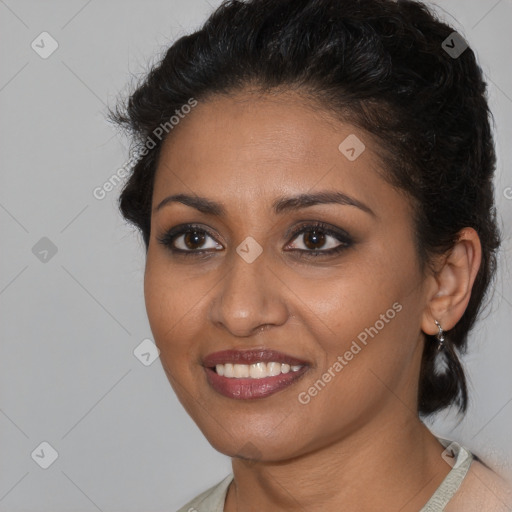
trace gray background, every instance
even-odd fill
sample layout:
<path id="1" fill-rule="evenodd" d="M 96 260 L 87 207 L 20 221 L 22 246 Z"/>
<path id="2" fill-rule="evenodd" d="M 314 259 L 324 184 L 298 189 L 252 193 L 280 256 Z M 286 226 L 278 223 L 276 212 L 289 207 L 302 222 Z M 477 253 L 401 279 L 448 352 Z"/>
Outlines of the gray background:
<path id="1" fill-rule="evenodd" d="M 1 159 L 0 216 L 2 255 L 0 274 L 1 338 L 0 351 L 0 426 L 1 430 L 0 511 L 172 511 L 229 473 L 230 459 L 214 451 L 178 403 L 158 360 L 147 367 L 133 355 L 134 348 L 151 335 L 143 301 L 144 252 L 141 240 L 122 220 L 115 207 L 120 185 L 100 201 L 91 192 L 110 178 L 129 157 L 125 144 L 104 119 L 105 105 L 113 105 L 120 92 L 126 92 L 131 74 L 142 74 L 173 39 L 199 26 L 218 1 L 188 0 L 115 1 L 85 0 L 48 1 L 0 0 L 0 101 Z M 462 442 L 495 468 L 511 476 L 512 444 L 512 389 L 510 332 L 512 309 L 511 275 L 510 271 L 512 191 L 511 150 L 512 126 L 512 76 L 510 68 L 512 0 L 453 0 L 438 2 L 439 11 L 476 49 L 490 85 L 491 106 L 495 115 L 499 159 L 496 192 L 504 239 L 500 272 L 489 314 L 475 327 L 466 361 L 471 383 L 471 406 L 467 417 L 459 424 L 453 415 L 443 414 L 432 426 L 435 433 Z M 58 42 L 58 49 L 44 60 L 30 45 L 45 30 Z M 37 448 L 44 440 L 58 452 L 58 459 L 46 470 L 36 464 L 51 453 Z M 49 245 L 48 238 L 58 251 L 41 262 Z M 49 39 L 45 39 L 44 50 L 51 48 Z"/>

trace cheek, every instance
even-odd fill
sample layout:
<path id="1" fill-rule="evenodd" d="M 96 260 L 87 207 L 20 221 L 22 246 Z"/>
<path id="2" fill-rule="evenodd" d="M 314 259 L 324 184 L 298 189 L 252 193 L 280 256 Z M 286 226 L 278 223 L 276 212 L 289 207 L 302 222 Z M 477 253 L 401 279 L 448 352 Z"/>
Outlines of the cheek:
<path id="1" fill-rule="evenodd" d="M 144 293 L 146 309 L 148 318 L 155 342 L 165 359 L 168 354 L 172 354 L 170 361 L 183 356 L 186 348 L 185 337 L 181 331 L 191 315 L 194 315 L 194 307 L 198 300 L 193 288 L 188 287 L 180 276 L 181 274 L 172 269 L 162 259 L 148 254 L 144 279 Z"/>
<path id="2" fill-rule="evenodd" d="M 194 325 L 194 317 L 197 323 L 198 312 L 197 307 L 201 303 L 200 298 L 194 291 L 198 288 L 189 289 L 190 280 L 184 281 L 180 273 L 170 269 L 168 264 L 148 255 L 144 279 L 144 293 L 147 315 L 155 343 L 160 351 L 160 361 L 163 369 L 178 399 L 190 416 L 196 420 L 197 410 L 202 410 L 206 405 L 200 406 L 201 402 L 200 384 L 194 370 L 197 359 L 194 354 L 193 332 L 188 333 L 188 326 Z"/>
<path id="3" fill-rule="evenodd" d="M 302 385 L 303 400 L 317 403 L 319 414 L 335 415 L 340 406 L 355 411 L 374 405 L 379 396 L 390 393 L 387 386 L 398 386 L 400 379 L 408 379 L 407 372 L 411 372 L 411 362 L 416 352 L 416 338 L 415 331 L 419 331 L 421 312 L 421 283 L 414 252 L 409 246 L 405 245 L 394 250 L 387 249 L 383 246 L 365 254 L 365 258 L 352 263 L 336 275 L 319 283 L 316 287 L 305 281 L 297 281 L 293 292 L 301 299 L 302 323 L 308 326 L 321 351 L 320 363 L 309 380 Z M 338 408 L 321 411 L 326 402 L 336 404 Z"/>
<path id="4" fill-rule="evenodd" d="M 289 280 L 293 289 L 293 294 L 290 298 L 300 312 L 303 324 L 307 326 L 315 326 L 315 339 L 319 340 L 326 353 L 342 353 L 349 349 L 351 341 L 358 338 L 362 343 L 369 337 L 368 330 L 375 334 L 375 324 L 380 337 L 386 338 L 386 334 L 392 331 L 391 325 L 400 322 L 399 306 L 392 307 L 397 302 L 404 306 L 403 302 L 409 302 L 417 299 L 414 289 L 418 282 L 418 277 L 412 257 L 405 253 L 399 258 L 397 254 L 392 252 L 386 253 L 382 247 L 376 247 L 371 251 L 360 251 L 344 263 L 322 275 L 318 274 L 315 279 L 298 278 L 290 275 Z"/>

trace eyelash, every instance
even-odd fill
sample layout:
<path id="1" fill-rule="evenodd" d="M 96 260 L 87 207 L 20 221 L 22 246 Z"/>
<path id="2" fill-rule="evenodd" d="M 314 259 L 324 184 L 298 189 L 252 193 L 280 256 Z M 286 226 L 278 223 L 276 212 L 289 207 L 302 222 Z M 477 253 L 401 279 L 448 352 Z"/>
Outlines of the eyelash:
<path id="1" fill-rule="evenodd" d="M 311 223 L 304 223 L 296 227 L 290 235 L 292 242 L 298 235 L 316 230 L 320 231 L 324 234 L 336 238 L 341 244 L 329 250 L 315 250 L 289 249 L 292 251 L 298 253 L 299 258 L 306 257 L 331 256 L 341 252 L 352 245 L 353 241 L 345 231 L 341 230 L 334 230 L 327 225 L 321 222 L 315 222 Z M 202 256 L 209 252 L 213 249 L 205 250 L 184 250 L 175 248 L 172 245 L 177 238 L 182 235 L 194 231 L 205 234 L 215 240 L 215 237 L 207 230 L 196 224 L 183 224 L 175 227 L 169 230 L 160 237 L 157 237 L 158 242 L 167 247 L 172 253 L 187 256 Z"/>

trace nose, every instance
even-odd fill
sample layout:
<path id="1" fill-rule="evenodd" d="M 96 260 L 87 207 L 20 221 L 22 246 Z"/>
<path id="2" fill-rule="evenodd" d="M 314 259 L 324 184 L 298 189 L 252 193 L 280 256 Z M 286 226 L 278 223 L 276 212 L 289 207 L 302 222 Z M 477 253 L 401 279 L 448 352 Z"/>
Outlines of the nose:
<path id="1" fill-rule="evenodd" d="M 225 329 L 235 336 L 242 337 L 248 337 L 254 334 L 263 327 L 284 325 L 288 317 L 288 310 L 282 290 L 284 285 L 276 276 L 275 272 L 269 265 L 264 251 L 253 262 L 248 262 L 234 251 L 227 263 L 230 267 L 226 275 L 215 289 L 216 293 L 212 297 L 209 314 L 209 320 L 217 326 Z"/>

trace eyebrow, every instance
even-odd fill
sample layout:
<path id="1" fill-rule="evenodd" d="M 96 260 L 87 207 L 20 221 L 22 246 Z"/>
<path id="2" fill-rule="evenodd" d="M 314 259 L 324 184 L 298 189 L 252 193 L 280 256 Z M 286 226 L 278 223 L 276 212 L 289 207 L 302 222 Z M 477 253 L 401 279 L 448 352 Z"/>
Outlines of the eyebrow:
<path id="1" fill-rule="evenodd" d="M 276 199 L 272 204 L 275 214 L 279 214 L 321 204 L 328 204 L 333 203 L 344 205 L 354 206 L 367 213 L 376 216 L 370 207 L 358 200 L 338 191 L 322 191 L 315 193 L 307 193 L 289 197 L 281 197 Z M 176 202 L 192 207 L 203 213 L 220 217 L 226 217 L 226 209 L 221 203 L 199 196 L 193 196 L 185 194 L 174 194 L 163 199 L 152 211 L 157 212 L 167 205 Z"/>

